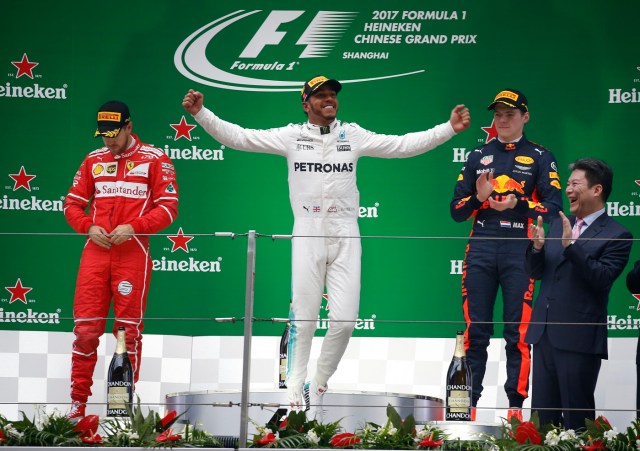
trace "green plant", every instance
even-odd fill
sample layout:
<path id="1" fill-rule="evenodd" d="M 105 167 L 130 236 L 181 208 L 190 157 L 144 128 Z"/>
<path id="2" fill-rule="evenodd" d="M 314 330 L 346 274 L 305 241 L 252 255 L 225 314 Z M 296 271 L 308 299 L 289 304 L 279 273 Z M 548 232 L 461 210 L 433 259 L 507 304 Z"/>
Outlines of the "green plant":
<path id="1" fill-rule="evenodd" d="M 368 421 L 363 428 L 356 433 L 361 439 L 361 447 L 365 449 L 416 449 L 416 435 L 417 437 L 416 424 L 413 415 L 409 415 L 403 420 L 394 407 L 389 404 L 386 409 L 387 415 L 387 422 L 382 426 Z"/>
<path id="2" fill-rule="evenodd" d="M 22 412 L 22 419 L 11 422 L 0 414 L 0 443 L 7 446 L 80 446 L 84 443 L 81 438 L 81 433 L 75 430 L 76 424 L 65 417 L 59 412 L 55 411 L 51 414 L 47 415 L 42 408 L 38 408 L 36 414 L 31 420 Z"/>
<path id="3" fill-rule="evenodd" d="M 288 448 L 311 448 L 330 447 L 332 439 L 342 431 L 339 420 L 331 423 L 324 424 L 314 420 L 307 420 L 306 415 L 304 411 L 291 411 L 286 417 L 282 418 L 275 416 L 270 422 L 263 426 L 255 424 L 258 433 L 254 435 L 251 445 L 253 447 Z"/>
<path id="4" fill-rule="evenodd" d="M 102 422 L 102 427 L 106 434 L 104 441 L 106 446 L 128 447 L 132 446 L 139 447 L 209 447 L 213 448 L 222 447 L 221 442 L 211 435 L 187 423 L 182 431 L 177 431 L 172 427 L 182 415 L 178 415 L 173 410 L 162 418 L 157 412 L 149 410 L 145 417 L 138 397 L 136 406 L 129 410 L 129 418 L 108 418 Z"/>
<path id="5" fill-rule="evenodd" d="M 387 419 L 383 426 L 367 421 L 363 427 L 353 432 L 344 431 L 339 420 L 329 423 L 307 420 L 305 412 L 292 412 L 282 418 L 276 415 L 264 426 L 256 425 L 257 432 L 249 446 L 272 448 L 393 449 L 468 451 L 640 451 L 640 421 L 636 420 L 622 432 L 618 432 L 605 417 L 600 416 L 594 420 L 585 420 L 585 429 L 578 433 L 550 424 L 541 424 L 537 413 L 533 412 L 529 421 L 523 421 L 513 418 L 504 423 L 500 438 L 483 433 L 475 440 L 451 440 L 438 424 L 428 423 L 418 429 L 413 415 L 402 418 L 392 405 L 386 407 Z M 47 415 L 41 406 L 32 419 L 21 412 L 21 420 L 11 421 L 0 414 L 0 446 L 91 446 L 163 448 L 186 447 L 218 448 L 223 446 L 220 440 L 188 423 L 180 430 L 176 429 L 177 420 L 181 417 L 173 410 L 163 417 L 153 410 L 143 412 L 138 398 L 137 404 L 130 409 L 128 417 L 100 419 L 97 415 L 90 415 L 80 420 L 67 418 L 55 410 Z"/>

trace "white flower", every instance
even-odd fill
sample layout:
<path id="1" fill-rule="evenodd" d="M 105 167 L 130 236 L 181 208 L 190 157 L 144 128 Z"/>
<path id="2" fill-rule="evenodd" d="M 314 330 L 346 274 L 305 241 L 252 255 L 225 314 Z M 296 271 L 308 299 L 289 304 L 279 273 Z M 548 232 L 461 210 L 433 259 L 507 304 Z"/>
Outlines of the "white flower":
<path id="1" fill-rule="evenodd" d="M 572 441 L 577 439 L 577 435 L 573 429 L 569 429 L 565 431 L 561 431 L 559 437 L 561 441 Z"/>
<path id="2" fill-rule="evenodd" d="M 263 433 L 265 435 L 270 434 L 268 433 L 273 433 L 273 431 L 269 428 L 264 428 Z"/>
<path id="3" fill-rule="evenodd" d="M 139 434 L 138 436 L 137 432 L 131 431 L 128 435 L 130 439 L 135 440 L 139 439 Z"/>
<path id="4" fill-rule="evenodd" d="M 363 428 L 362 431 L 365 433 L 369 433 L 374 432 L 374 430 L 368 422 Z"/>
<path id="5" fill-rule="evenodd" d="M 44 411 L 42 407 L 43 406 L 35 405 L 33 409 L 37 412 L 34 419 L 34 424 L 38 430 L 42 430 L 48 423 L 49 422 L 49 418 Z"/>
<path id="6" fill-rule="evenodd" d="M 319 436 L 315 433 L 314 429 L 312 429 L 307 432 L 307 437 L 310 442 L 315 445 L 317 445 L 319 442 Z"/>
<path id="7" fill-rule="evenodd" d="M 545 445 L 551 446 L 555 446 L 558 445 L 561 439 L 560 438 L 557 434 L 555 429 L 551 430 L 547 433 L 544 441 Z"/>
<path id="8" fill-rule="evenodd" d="M 397 429 L 394 427 L 393 427 L 389 429 L 388 432 L 389 435 L 395 435 L 397 433 Z"/>
<path id="9" fill-rule="evenodd" d="M 640 440 L 636 440 L 636 449 L 638 449 L 640 451 Z"/>
<path id="10" fill-rule="evenodd" d="M 418 431 L 417 430 L 416 439 L 417 441 L 421 441 L 425 438 L 429 437 L 431 434 L 431 430 L 425 427 L 424 428 Z"/>
<path id="11" fill-rule="evenodd" d="M 618 433 L 617 429 L 614 426 L 611 430 L 605 431 L 603 435 L 605 439 L 611 441 L 615 440 L 616 437 Z"/>
<path id="12" fill-rule="evenodd" d="M 24 435 L 24 433 L 20 432 L 14 427 L 13 427 L 12 423 L 8 423 L 5 427 L 4 429 L 7 434 L 8 435 L 14 437 L 18 439 L 22 438 Z"/>

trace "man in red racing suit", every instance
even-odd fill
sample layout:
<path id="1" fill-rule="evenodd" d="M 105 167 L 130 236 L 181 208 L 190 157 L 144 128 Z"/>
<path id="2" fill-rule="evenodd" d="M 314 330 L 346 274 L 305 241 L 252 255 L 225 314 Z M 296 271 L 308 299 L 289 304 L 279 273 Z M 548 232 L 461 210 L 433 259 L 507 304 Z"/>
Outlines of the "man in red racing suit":
<path id="1" fill-rule="evenodd" d="M 549 150 L 528 140 L 522 131 L 529 118 L 528 101 L 520 91 L 504 90 L 497 95 L 488 109 L 494 110 L 494 121 L 499 137 L 470 153 L 457 181 L 451 203 L 451 217 L 459 223 L 473 217 L 471 237 L 467 245 L 462 277 L 463 312 L 467 325 L 465 340 L 467 357 L 472 373 L 472 405 L 476 406 L 482 392 L 490 338 L 493 334 L 493 313 L 498 287 L 502 290 L 507 379 L 504 386 L 510 409 L 508 415 L 520 416 L 524 399 L 528 397 L 530 365 L 530 347 L 524 340 L 531 315 L 534 283 L 525 271 L 524 257 L 528 242 L 529 223 L 541 215 L 546 222 L 551 217 L 555 217 L 562 208 L 562 195 L 555 158 Z"/>
<path id="2" fill-rule="evenodd" d="M 138 378 L 140 365 L 143 323 L 152 268 L 148 236 L 165 228 L 176 219 L 178 206 L 178 190 L 173 163 L 162 151 L 143 143 L 133 134 L 128 107 L 121 102 L 111 101 L 102 106 L 98 113 L 98 129 L 95 136 L 102 136 L 104 147 L 95 150 L 87 155 L 77 172 L 64 203 L 64 215 L 71 227 L 79 233 L 88 235 L 79 266 L 74 302 L 74 340 L 72 353 L 71 386 L 72 407 L 68 417 L 83 417 L 85 412 L 85 404 L 91 393 L 92 377 L 97 359 L 96 352 L 100 337 L 104 332 L 111 299 L 114 303 L 115 322 L 113 330 L 114 336 L 119 326 L 125 326 L 127 349 L 134 373 L 134 385 Z"/>

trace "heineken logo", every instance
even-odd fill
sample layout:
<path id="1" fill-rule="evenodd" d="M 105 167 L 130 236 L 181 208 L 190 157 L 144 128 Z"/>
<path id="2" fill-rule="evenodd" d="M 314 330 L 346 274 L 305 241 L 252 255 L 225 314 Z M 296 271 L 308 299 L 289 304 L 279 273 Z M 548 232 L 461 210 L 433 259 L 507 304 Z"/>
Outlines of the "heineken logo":
<path id="1" fill-rule="evenodd" d="M 38 311 L 28 308 L 25 311 L 21 310 L 13 310 L 18 306 L 32 304 L 36 303 L 36 300 L 26 295 L 32 291 L 33 287 L 25 285 L 19 277 L 13 285 L 5 286 L 4 289 L 9 293 L 9 297 L 0 296 L 0 303 L 9 304 L 9 309 L 5 309 L 4 307 L 0 307 L 0 323 L 40 324 L 60 324 L 60 317 L 61 309 L 57 308 L 55 312 L 44 312 Z"/>
<path id="2" fill-rule="evenodd" d="M 20 278 L 18 278 L 14 286 L 6 286 L 4 289 L 11 293 L 11 297 L 8 302 L 11 304 L 16 301 L 20 301 L 27 305 L 27 299 L 25 295 L 33 289 L 32 287 L 24 287 Z"/>
<path id="3" fill-rule="evenodd" d="M 51 99 L 66 100 L 68 86 L 66 83 L 61 86 L 55 87 L 45 86 L 40 83 L 34 83 L 30 82 L 43 78 L 43 75 L 33 70 L 41 64 L 31 59 L 30 59 L 27 53 L 23 53 L 22 58 L 8 61 L 16 71 L 7 73 L 9 77 L 15 77 L 16 83 L 7 82 L 0 85 L 0 97 L 38 99 Z M 29 80 L 26 86 L 21 82 L 24 80 Z"/>
<path id="4" fill-rule="evenodd" d="M 16 74 L 16 79 L 17 79 L 24 75 L 31 79 L 34 79 L 33 69 L 40 64 L 37 62 L 29 61 L 27 53 L 23 53 L 22 59 L 19 61 L 11 61 L 11 64 L 15 66 L 18 71 Z"/>
<path id="5" fill-rule="evenodd" d="M 196 125 L 188 124 L 186 119 L 184 115 L 182 115 L 181 120 L 177 123 L 173 123 L 169 124 L 171 128 L 173 128 L 175 132 L 173 139 L 175 141 L 182 137 L 189 141 L 192 141 L 191 131 L 198 126 Z"/>
<path id="6" fill-rule="evenodd" d="M 222 259 L 220 256 L 217 260 L 211 261 L 201 261 L 191 257 L 186 260 L 171 260 L 163 256 L 158 260 L 153 260 L 153 271 L 170 272 L 211 272 L 218 273 L 222 271 Z"/>
<path id="7" fill-rule="evenodd" d="M 11 191 L 10 195 L 0 195 L 0 210 L 25 210 L 55 212 L 61 212 L 63 208 L 63 204 L 64 196 L 57 200 L 43 199 L 36 195 L 40 190 L 40 186 L 34 186 L 33 181 L 38 175 L 31 174 L 26 170 L 23 164 L 16 173 L 9 173 L 8 177 L 12 179 L 12 185 L 5 185 L 3 189 Z M 24 198 L 18 197 L 21 189 L 34 194 Z"/>

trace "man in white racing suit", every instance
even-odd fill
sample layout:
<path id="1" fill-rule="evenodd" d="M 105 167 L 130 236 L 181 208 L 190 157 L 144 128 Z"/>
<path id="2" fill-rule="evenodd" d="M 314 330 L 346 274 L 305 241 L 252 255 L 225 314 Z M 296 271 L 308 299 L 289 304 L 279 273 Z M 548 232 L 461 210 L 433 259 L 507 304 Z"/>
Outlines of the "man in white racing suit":
<path id="1" fill-rule="evenodd" d="M 458 132 L 468 129 L 470 121 L 469 110 L 463 105 L 458 105 L 452 110 L 449 121 L 422 132 L 409 133 L 401 136 L 372 133 L 355 124 L 337 120 L 339 81 L 318 76 L 305 83 L 302 89 L 302 106 L 309 122 L 265 130 L 246 129 L 223 120 L 203 106 L 203 94 L 190 90 L 184 97 L 183 106 L 207 132 L 223 145 L 239 150 L 277 154 L 287 157 L 290 200 L 295 220 L 292 245 L 292 301 L 290 315 L 292 326 L 290 333 L 287 379 L 288 398 L 292 409 L 300 408 L 313 336 L 325 286 L 328 294 L 330 327 L 323 341 L 315 376 L 311 381 L 309 391 L 311 412 L 308 417 L 323 420 L 322 395 L 326 392 L 328 379 L 334 374 L 352 335 L 359 308 L 361 265 L 361 245 L 358 225 L 359 193 L 356 184 L 356 164 L 361 156 L 388 158 L 406 158 L 424 153 L 447 141 Z"/>

